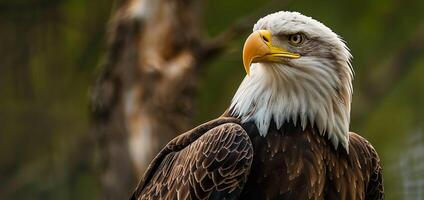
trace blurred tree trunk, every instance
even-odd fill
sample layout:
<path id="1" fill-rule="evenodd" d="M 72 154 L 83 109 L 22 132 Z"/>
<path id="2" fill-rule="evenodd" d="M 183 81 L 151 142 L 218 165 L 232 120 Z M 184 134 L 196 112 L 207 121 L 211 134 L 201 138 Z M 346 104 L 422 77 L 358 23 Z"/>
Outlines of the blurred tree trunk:
<path id="1" fill-rule="evenodd" d="M 93 130 L 97 138 L 100 151 L 101 179 L 103 187 L 103 199 L 120 199 L 127 198 L 135 185 L 136 178 L 141 176 L 153 156 L 172 138 L 190 128 L 192 124 L 194 97 L 196 90 L 196 79 L 199 66 L 206 56 L 212 56 L 215 48 L 207 47 L 201 43 L 199 35 L 199 21 L 200 1 L 192 0 L 130 0 L 121 4 L 111 21 L 109 32 L 109 42 L 108 51 L 99 74 L 92 90 L 91 109 L 93 125 Z"/>

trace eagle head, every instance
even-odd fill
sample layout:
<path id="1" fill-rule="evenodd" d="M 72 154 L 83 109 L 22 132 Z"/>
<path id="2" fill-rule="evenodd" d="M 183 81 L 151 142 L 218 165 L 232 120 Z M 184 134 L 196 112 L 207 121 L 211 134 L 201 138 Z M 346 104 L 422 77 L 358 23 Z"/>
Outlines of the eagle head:
<path id="1" fill-rule="evenodd" d="M 247 74 L 232 100 L 230 111 L 233 115 L 240 117 L 243 122 L 254 121 L 261 135 L 266 136 L 271 121 L 275 122 L 278 129 L 286 122 L 299 123 L 304 130 L 308 123 L 313 127 L 317 127 L 320 133 L 327 136 L 336 147 L 340 144 L 347 150 L 348 146 L 348 138 L 353 72 L 350 62 L 351 54 L 342 39 L 328 27 L 316 20 L 296 12 L 287 12 L 283 11 L 268 15 L 262 18 L 254 25 L 253 32 L 246 40 L 243 51 L 243 63 Z"/>

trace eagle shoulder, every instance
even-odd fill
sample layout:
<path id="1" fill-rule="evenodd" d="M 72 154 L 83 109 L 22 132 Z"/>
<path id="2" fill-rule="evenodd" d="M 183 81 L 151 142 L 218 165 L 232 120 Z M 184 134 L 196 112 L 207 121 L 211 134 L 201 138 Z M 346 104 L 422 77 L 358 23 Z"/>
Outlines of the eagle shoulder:
<path id="1" fill-rule="evenodd" d="M 349 132 L 349 141 L 350 145 L 349 150 L 350 154 L 356 154 L 354 155 L 350 155 L 356 157 L 358 161 L 363 174 L 365 175 L 364 179 L 368 180 L 365 190 L 365 199 L 370 200 L 377 200 L 384 199 L 384 190 L 382 174 L 382 168 L 380 163 L 380 159 L 377 152 L 370 142 L 361 136 L 353 132 Z"/>
<path id="2" fill-rule="evenodd" d="M 152 162 L 140 182 L 132 196 L 131 199 L 224 199 L 233 199 L 238 197 L 247 179 L 253 158 L 253 149 L 252 144 L 246 132 L 239 124 L 239 119 L 222 117 L 201 125 L 175 138 L 165 146 Z"/>

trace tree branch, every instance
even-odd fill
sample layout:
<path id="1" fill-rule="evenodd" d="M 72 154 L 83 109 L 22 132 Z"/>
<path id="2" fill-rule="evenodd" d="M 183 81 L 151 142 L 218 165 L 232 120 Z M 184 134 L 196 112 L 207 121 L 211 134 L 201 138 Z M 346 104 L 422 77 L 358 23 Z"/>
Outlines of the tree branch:
<path id="1" fill-rule="evenodd" d="M 249 15 L 243 17 L 237 20 L 225 30 L 212 39 L 204 38 L 203 37 L 201 51 L 201 56 L 200 60 L 207 61 L 212 59 L 218 56 L 226 50 L 231 42 L 245 34 L 251 31 L 252 26 L 258 19 L 258 17 L 262 16 L 270 12 L 270 10 L 274 10 L 275 8 L 279 8 L 287 6 L 293 0 L 287 0 L 281 1 L 273 0 L 261 8 Z"/>

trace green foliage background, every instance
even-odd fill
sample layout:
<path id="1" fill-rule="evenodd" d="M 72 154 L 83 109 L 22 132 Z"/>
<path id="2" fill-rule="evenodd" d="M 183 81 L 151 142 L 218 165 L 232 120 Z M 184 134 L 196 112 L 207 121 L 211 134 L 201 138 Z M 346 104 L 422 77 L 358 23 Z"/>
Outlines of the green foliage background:
<path id="1" fill-rule="evenodd" d="M 105 36 L 107 23 L 117 4 L 111 0 L 0 0 L 0 199 L 98 199 L 100 190 L 96 170 L 92 168 L 97 159 L 84 160 L 90 152 L 84 152 L 78 141 L 89 139 L 88 95 L 89 89 L 105 49 Z M 416 167 L 423 163 L 413 157 L 404 164 L 404 158 L 412 154 L 424 155 L 424 121 L 424 58 L 423 54 L 424 18 L 424 1 L 416 0 L 335 1 L 327 0 L 316 1 L 212 0 L 205 3 L 204 18 L 204 34 L 213 37 L 244 16 L 255 16 L 280 10 L 294 10 L 318 19 L 344 38 L 354 55 L 353 65 L 355 70 L 354 93 L 351 129 L 369 139 L 380 154 L 383 162 L 387 199 L 406 199 L 411 190 L 404 185 L 417 180 L 424 180 L 424 167 Z M 241 59 L 242 37 L 233 43 L 228 51 L 218 59 L 207 65 L 201 75 L 197 105 L 196 124 L 215 118 L 224 111 L 244 75 Z M 423 191 L 423 184 L 416 186 Z"/>

